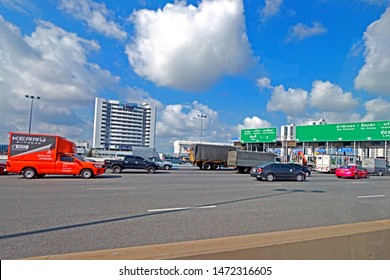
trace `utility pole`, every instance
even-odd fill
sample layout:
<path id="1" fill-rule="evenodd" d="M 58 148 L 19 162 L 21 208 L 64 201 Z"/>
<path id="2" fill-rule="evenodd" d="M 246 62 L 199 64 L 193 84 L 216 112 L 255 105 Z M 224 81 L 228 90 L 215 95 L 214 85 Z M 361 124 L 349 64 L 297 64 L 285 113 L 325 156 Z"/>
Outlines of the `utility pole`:
<path id="1" fill-rule="evenodd" d="M 38 96 L 26 95 L 25 96 L 26 98 L 30 98 L 31 100 L 30 114 L 29 125 L 29 132 L 28 132 L 30 135 L 31 131 L 32 117 L 33 107 L 33 103 L 34 99 L 40 99 L 42 98 Z"/>
<path id="2" fill-rule="evenodd" d="M 201 124 L 200 135 L 200 143 L 202 143 L 202 139 L 203 123 L 203 119 L 206 119 L 207 117 L 207 116 L 202 114 L 198 114 L 198 116 L 201 120 Z"/>

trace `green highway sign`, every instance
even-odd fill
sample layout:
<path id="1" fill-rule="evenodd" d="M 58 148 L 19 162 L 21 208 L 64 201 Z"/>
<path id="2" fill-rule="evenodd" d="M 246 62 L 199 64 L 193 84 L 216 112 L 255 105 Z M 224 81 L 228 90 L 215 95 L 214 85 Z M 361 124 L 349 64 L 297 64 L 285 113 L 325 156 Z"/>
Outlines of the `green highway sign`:
<path id="1" fill-rule="evenodd" d="M 276 128 L 260 128 L 256 129 L 245 129 L 241 130 L 241 142 L 244 143 L 261 143 L 276 142 Z"/>
<path id="2" fill-rule="evenodd" d="M 319 125 L 297 126 L 296 129 L 296 142 L 307 142 L 330 141 L 336 142 L 337 141 L 383 141 L 390 140 L 390 120 L 385 121 L 365 122 L 330 124 Z"/>

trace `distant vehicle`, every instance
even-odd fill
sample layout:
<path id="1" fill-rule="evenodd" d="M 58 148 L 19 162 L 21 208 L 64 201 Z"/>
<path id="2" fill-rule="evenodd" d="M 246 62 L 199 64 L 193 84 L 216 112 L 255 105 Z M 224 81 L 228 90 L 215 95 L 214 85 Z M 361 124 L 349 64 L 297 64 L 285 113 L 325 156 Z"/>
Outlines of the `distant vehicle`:
<path id="1" fill-rule="evenodd" d="M 156 163 L 148 161 L 143 158 L 138 156 L 126 155 L 123 160 L 114 160 L 108 159 L 104 161 L 104 165 L 108 168 L 114 173 L 120 173 L 122 170 L 127 169 L 144 169 L 150 174 L 154 173 L 158 168 L 158 166 Z"/>
<path id="2" fill-rule="evenodd" d="M 379 176 L 383 176 L 385 174 L 390 174 L 390 172 L 387 167 L 387 163 L 385 159 L 375 158 L 363 158 L 362 161 L 362 167 L 366 169 L 371 174 L 375 174 Z"/>
<path id="3" fill-rule="evenodd" d="M 5 163 L 0 163 L 0 175 L 7 174 L 6 165 Z"/>
<path id="4" fill-rule="evenodd" d="M 81 156 L 77 155 L 77 151 L 76 144 L 63 137 L 55 135 L 53 135 L 17 133 L 11 132 L 9 143 L 8 159 L 6 164 L 7 168 L 7 172 L 12 173 L 22 174 L 24 178 L 29 179 L 36 177 L 42 177 L 48 174 L 69 175 L 78 175 L 84 178 L 90 178 L 105 172 L 105 168 L 102 164 L 85 161 Z"/>
<path id="5" fill-rule="evenodd" d="M 311 170 L 308 165 L 304 166 L 303 166 L 297 163 L 287 163 L 294 168 L 296 168 L 302 170 L 305 174 L 306 178 L 307 177 L 311 176 Z"/>
<path id="6" fill-rule="evenodd" d="M 187 163 L 190 162 L 190 158 L 186 156 L 184 156 L 180 159 L 182 159 L 183 163 Z"/>
<path id="7" fill-rule="evenodd" d="M 164 161 L 162 160 L 158 157 L 152 157 L 147 159 L 150 161 L 156 163 L 159 167 L 159 169 L 170 170 L 173 166 L 173 164 L 172 163 L 168 161 Z"/>
<path id="8" fill-rule="evenodd" d="M 217 170 L 223 167 L 227 166 L 228 152 L 232 150 L 236 150 L 236 148 L 232 146 L 228 146 L 205 144 L 193 144 L 190 148 L 190 160 L 193 165 L 197 166 L 201 169 L 210 170 Z"/>
<path id="9" fill-rule="evenodd" d="M 281 180 L 291 180 L 302 181 L 306 179 L 306 175 L 301 169 L 295 168 L 288 164 L 280 163 L 270 163 L 266 165 L 261 165 L 257 167 L 253 167 L 250 173 L 250 177 L 254 177 L 258 180 L 262 180 L 264 179 L 268 181 Z"/>
<path id="10" fill-rule="evenodd" d="M 240 150 L 235 150 L 231 151 L 228 151 L 228 158 L 227 163 L 228 167 L 234 168 L 240 173 L 250 173 L 252 167 L 276 161 L 277 155 L 273 154 L 275 153 L 263 152 L 248 151 Z"/>
<path id="11" fill-rule="evenodd" d="M 341 166 L 350 165 L 355 165 L 357 160 L 356 156 L 348 155 L 336 155 L 326 154 L 316 155 L 316 161 L 315 170 L 319 172 L 321 172 L 334 173 L 337 168 Z"/>
<path id="12" fill-rule="evenodd" d="M 184 164 L 184 161 L 181 159 L 180 158 L 167 156 L 168 157 L 164 157 L 164 160 L 175 164 Z"/>
<path id="13" fill-rule="evenodd" d="M 361 178 L 369 178 L 369 172 L 364 168 L 360 166 L 352 165 L 348 166 L 342 166 L 336 169 L 335 174 L 338 178 L 352 178 L 356 179 Z"/>

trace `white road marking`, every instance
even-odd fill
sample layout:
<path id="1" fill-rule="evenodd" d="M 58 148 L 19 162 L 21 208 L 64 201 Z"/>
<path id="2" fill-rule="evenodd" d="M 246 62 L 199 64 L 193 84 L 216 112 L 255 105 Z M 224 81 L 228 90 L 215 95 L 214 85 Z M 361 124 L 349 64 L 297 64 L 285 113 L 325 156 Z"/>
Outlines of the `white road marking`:
<path id="1" fill-rule="evenodd" d="M 211 205 L 209 206 L 191 207 L 182 207 L 174 208 L 156 209 L 151 209 L 147 211 L 149 212 L 161 212 L 176 211 L 181 210 L 198 209 L 203 209 L 216 208 L 216 206 L 215 205 Z"/>
<path id="2" fill-rule="evenodd" d="M 356 198 L 374 198 L 381 197 L 385 197 L 385 195 L 369 195 L 367 196 L 359 196 Z"/>
<path id="3" fill-rule="evenodd" d="M 124 190 L 129 189 L 133 189 L 136 187 L 112 187 L 110 188 L 87 188 L 87 190 Z"/>

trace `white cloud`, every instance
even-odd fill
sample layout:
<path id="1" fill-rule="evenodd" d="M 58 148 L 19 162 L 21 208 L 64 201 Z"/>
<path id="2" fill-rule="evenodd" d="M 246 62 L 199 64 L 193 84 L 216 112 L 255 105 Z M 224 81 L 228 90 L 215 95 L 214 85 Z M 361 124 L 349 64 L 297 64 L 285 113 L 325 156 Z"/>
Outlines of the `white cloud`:
<path id="1" fill-rule="evenodd" d="M 376 98 L 378 99 L 374 99 L 367 101 L 364 105 L 366 110 L 366 114 L 363 118 L 362 121 L 370 121 L 385 120 L 389 120 L 390 118 L 390 102 L 385 101 L 381 98 Z"/>
<path id="2" fill-rule="evenodd" d="M 189 137 L 193 139 L 199 138 L 201 126 L 201 120 L 202 122 L 202 129 L 209 134 L 213 127 L 216 122 L 218 122 L 218 113 L 207 106 L 196 101 L 191 104 L 176 104 L 166 105 L 159 113 L 160 120 L 157 123 L 157 136 L 162 137 Z M 203 115 L 207 117 L 202 119 L 198 115 Z"/>
<path id="3" fill-rule="evenodd" d="M 390 8 L 388 8 L 382 15 L 380 19 L 369 25 L 363 37 L 365 44 L 365 64 L 360 70 L 358 75 L 355 79 L 355 87 L 358 89 L 363 89 L 385 96 L 390 96 L 390 51 Z"/>
<path id="4" fill-rule="evenodd" d="M 313 22 L 311 26 L 300 23 L 297 24 L 291 27 L 290 28 L 287 37 L 286 42 L 295 41 L 301 41 L 309 37 L 311 37 L 323 34 L 327 32 L 327 30 L 321 23 L 317 22 Z"/>
<path id="5" fill-rule="evenodd" d="M 237 125 L 236 130 L 236 134 L 239 135 L 240 135 L 240 131 L 243 129 L 258 128 L 267 128 L 271 127 L 271 123 L 269 121 L 265 120 L 262 119 L 256 116 L 251 117 L 253 118 L 247 117 L 245 118 L 242 124 Z"/>
<path id="6" fill-rule="evenodd" d="M 308 99 L 308 92 L 302 89 L 296 89 L 290 88 L 286 91 L 282 85 L 274 87 L 271 97 L 267 104 L 267 111 L 273 112 L 276 111 L 280 111 L 288 116 L 292 117 L 296 117 L 300 116 L 305 113 Z"/>
<path id="7" fill-rule="evenodd" d="M 29 118 L 30 100 L 25 98 L 25 94 L 40 96 L 43 99 L 34 101 L 33 124 L 33 132 L 48 133 L 60 133 L 64 136 L 73 139 L 86 138 L 85 134 L 92 134 L 91 122 L 93 118 L 94 98 L 104 89 L 116 89 L 119 79 L 97 65 L 88 62 L 88 52 L 99 50 L 99 45 L 95 42 L 81 38 L 47 22 L 41 22 L 30 36 L 22 36 L 18 28 L 6 21 L 0 15 L 0 33 L 2 37 L 0 41 L 0 110 L 2 114 L 2 124 L 0 130 L 0 142 L 6 142 L 8 131 L 27 131 Z"/>
<path id="8" fill-rule="evenodd" d="M 265 0 L 265 4 L 264 8 L 260 11 L 261 20 L 264 21 L 268 20 L 269 18 L 274 16 L 278 14 L 280 10 L 283 3 L 283 0 Z"/>
<path id="9" fill-rule="evenodd" d="M 123 40 L 127 38 L 126 32 L 116 23 L 112 20 L 109 19 L 113 13 L 107 9 L 104 3 L 97 3 L 90 0 L 61 0 L 59 8 L 63 10 L 68 14 L 76 18 L 76 19 L 84 21 L 90 28 L 98 32 L 103 34 L 108 37 L 117 38 L 115 39 Z"/>
<path id="10" fill-rule="evenodd" d="M 264 78 L 259 78 L 257 81 L 257 86 L 258 86 L 260 90 L 267 89 L 271 89 L 273 88 L 271 84 L 271 80 L 269 78 L 263 77 Z"/>
<path id="11" fill-rule="evenodd" d="M 200 91 L 208 88 L 225 75 L 232 75 L 241 73 L 257 60 L 253 56 L 246 33 L 243 4 L 241 0 L 203 0 L 197 7 L 190 5 L 186 6 L 185 1 L 179 1 L 172 4 L 166 4 L 164 8 L 154 11 L 145 9 L 136 11 L 132 14 L 131 19 L 134 24 L 136 33 L 132 43 L 125 48 L 130 62 L 137 74 L 153 82 L 159 86 L 166 86 L 189 91 Z"/>
<path id="12" fill-rule="evenodd" d="M 309 104 L 314 107 L 320 111 L 325 112 L 338 112 L 353 111 L 360 103 L 355 99 L 353 97 L 351 92 L 344 92 L 339 86 L 328 81 L 327 82 L 319 81 L 314 81 L 309 100 Z"/>

